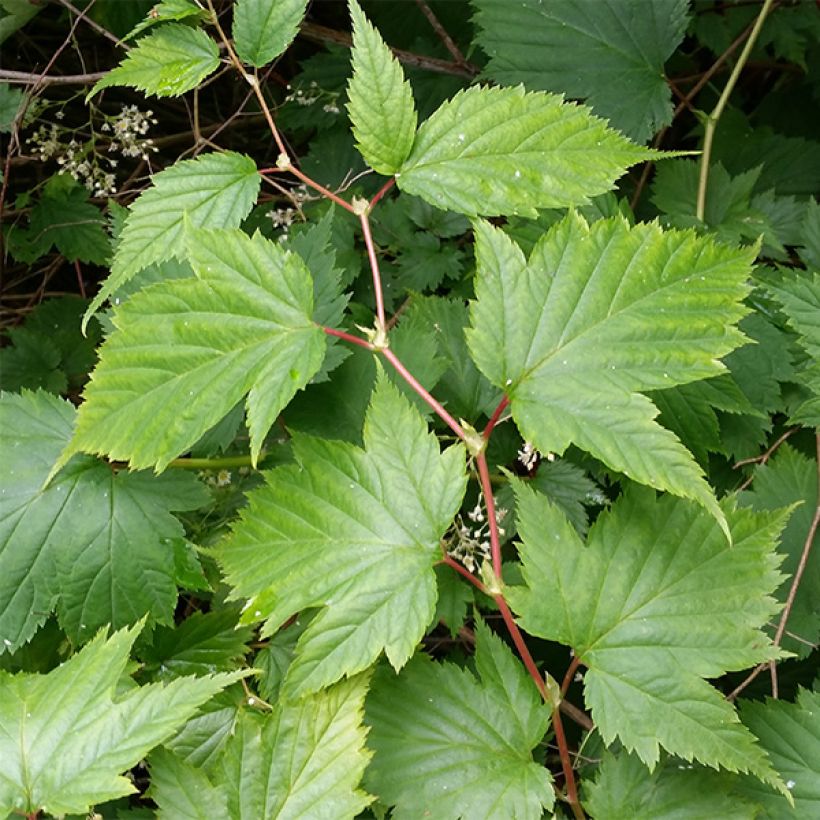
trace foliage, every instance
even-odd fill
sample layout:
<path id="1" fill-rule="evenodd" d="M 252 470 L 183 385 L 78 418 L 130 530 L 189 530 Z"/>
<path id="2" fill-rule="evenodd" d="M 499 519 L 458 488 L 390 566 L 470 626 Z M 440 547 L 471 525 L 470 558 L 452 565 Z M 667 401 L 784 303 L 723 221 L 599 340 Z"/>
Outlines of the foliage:
<path id="1" fill-rule="evenodd" d="M 820 230 L 817 116 L 820 27 L 804 3 L 655 0 L 426 0 L 420 3 L 286 0 L 98 0 L 81 14 L 72 5 L 0 0 L 0 37 L 11 68 L 0 73 L 0 132 L 9 137 L 0 193 L 4 301 L 0 378 L 0 815 L 201 818 L 532 818 L 813 817 L 818 810 L 820 586 L 818 472 L 820 408 Z"/>

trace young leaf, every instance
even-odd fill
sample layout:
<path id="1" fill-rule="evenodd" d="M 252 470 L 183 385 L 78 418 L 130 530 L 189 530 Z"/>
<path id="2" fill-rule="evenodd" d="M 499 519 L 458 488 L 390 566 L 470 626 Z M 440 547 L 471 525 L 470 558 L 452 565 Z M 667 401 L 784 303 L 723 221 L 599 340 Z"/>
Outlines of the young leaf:
<path id="1" fill-rule="evenodd" d="M 526 0 L 512 4 L 506 0 L 472 0 L 478 31 L 476 40 L 490 57 L 485 70 L 486 76 L 503 85 L 524 84 L 528 89 L 562 92 L 573 98 L 584 98 L 597 114 L 610 120 L 613 126 L 637 141 L 644 142 L 672 119 L 671 94 L 664 73 L 664 63 L 680 43 L 687 28 L 689 0 L 596 0 L 592 3 L 573 0 L 552 0 L 548 3 Z"/>
<path id="2" fill-rule="evenodd" d="M 378 32 L 365 17 L 357 0 L 348 0 L 353 24 L 352 75 L 348 87 L 348 108 L 358 149 L 367 163 L 378 173 L 389 175 L 396 173 L 410 153 L 416 129 L 417 117 L 410 85 L 405 79 L 403 70 Z"/>
<path id="3" fill-rule="evenodd" d="M 115 633 L 107 641 L 101 632 L 85 648 L 47 675 L 0 673 L 0 813 L 34 816 L 41 811 L 54 815 L 87 813 L 94 804 L 135 792 L 134 784 L 122 774 L 142 759 L 148 751 L 166 739 L 208 699 L 244 673 L 221 674 L 202 678 L 180 678 L 165 686 L 157 684 L 127 689 L 125 695 L 118 689 L 126 669 L 130 650 L 140 626 Z"/>
<path id="4" fill-rule="evenodd" d="M 587 202 L 589 198 L 609 190 L 629 166 L 657 155 L 652 151 L 633 144 L 582 106 L 563 102 L 561 97 L 543 93 L 527 93 L 522 87 L 510 88 L 471 87 L 443 104 L 419 129 L 411 152 L 396 175 L 398 186 L 405 192 L 415 194 L 437 207 L 473 216 L 522 215 L 534 218 L 539 208 L 562 208 Z"/>
<path id="5" fill-rule="evenodd" d="M 154 176 L 152 186 L 140 195 L 131 207 L 116 250 L 110 275 L 90 304 L 84 319 L 83 329 L 92 314 L 118 289 L 149 264 L 176 257 L 181 258 L 184 253 L 183 219 L 187 216 L 191 224 L 198 227 L 225 228 L 238 227 L 250 211 L 256 199 L 261 181 L 254 162 L 247 156 L 231 152 L 210 154 L 177 163 Z"/>
<path id="6" fill-rule="evenodd" d="M 737 792 L 737 778 L 726 773 L 678 763 L 675 759 L 666 759 L 651 774 L 637 756 L 622 751 L 616 756 L 609 752 L 605 753 L 595 780 L 586 787 L 584 806 L 591 816 L 603 820 L 676 820 L 680 818 L 691 820 L 756 820 L 760 807 L 740 798 Z"/>
<path id="7" fill-rule="evenodd" d="M 368 743 L 376 755 L 366 774 L 366 786 L 394 808 L 391 816 L 397 820 L 426 817 L 442 820 L 505 818 L 540 819 L 555 801 L 548 771 L 532 760 L 532 752 L 547 730 L 550 713 L 527 674 L 500 639 L 479 620 L 476 631 L 476 675 L 451 663 L 436 664 L 420 653 L 398 677 L 385 668 L 377 673 L 367 703 L 367 721 L 371 727 Z"/>
<path id="8" fill-rule="evenodd" d="M 150 13 L 123 38 L 123 42 L 130 41 L 147 29 L 165 22 L 178 21 L 194 18 L 201 20 L 206 18 L 207 13 L 192 0 L 160 0 L 152 9 Z"/>
<path id="9" fill-rule="evenodd" d="M 176 820 L 249 820 L 316 817 L 353 818 L 371 802 L 372 798 L 357 787 L 370 756 L 364 745 L 366 731 L 362 724 L 364 699 L 367 689 L 367 677 L 359 676 L 291 704 L 279 704 L 271 714 L 259 719 L 254 714 L 243 713 L 229 742 L 220 768 L 213 768 L 208 779 L 195 767 L 170 754 L 152 755 L 152 795 L 160 808 L 160 817 Z M 217 800 L 211 808 L 204 798 L 211 794 Z"/>
<path id="10" fill-rule="evenodd" d="M 584 695 L 606 744 L 617 738 L 653 770 L 659 759 L 661 747 L 684 759 L 751 774 L 782 788 L 776 773 L 726 700 L 704 680 L 770 659 L 780 654 L 760 630 L 778 609 L 770 594 L 782 580 L 774 547 L 787 515 L 725 508 L 734 543 L 729 546 L 713 519 L 692 504 L 668 496 L 657 499 L 649 489 L 632 486 L 591 528 L 586 548 L 562 514 L 545 498 L 518 482 L 516 488 L 525 587 L 510 587 L 508 597 L 528 633 L 570 645 L 586 668 Z"/>
<path id="11" fill-rule="evenodd" d="M 257 460 L 267 432 L 284 406 L 320 367 L 325 345 L 323 332 L 312 322 L 313 284 L 302 259 L 257 234 L 250 238 L 240 231 L 190 229 L 189 258 L 198 277 L 158 284 L 133 296 L 114 313 L 115 330 L 100 349 L 100 360 L 85 391 L 73 439 L 62 458 L 62 464 L 75 452 L 103 453 L 136 467 L 154 466 L 158 471 L 190 447 L 246 395 L 252 459 Z"/>
<path id="12" fill-rule="evenodd" d="M 741 790 L 763 805 L 765 812 L 764 817 L 780 820 L 800 820 L 820 815 L 820 706 L 820 692 L 800 690 L 795 704 L 770 699 L 765 702 L 744 702 L 741 706 L 741 714 L 744 722 L 757 737 L 771 759 L 774 766 L 786 782 L 786 786 L 794 801 L 793 808 L 778 794 L 753 781 L 745 781 Z"/>
<path id="13" fill-rule="evenodd" d="M 77 458 L 58 474 L 47 490 L 40 490 L 60 452 L 71 438 L 75 412 L 69 403 L 45 393 L 4 394 L 0 400 L 0 462 L 5 466 L 0 478 L 0 654 L 24 644 L 57 604 L 60 623 L 75 643 L 87 640 L 100 626 L 111 623 L 116 627 L 132 624 L 146 614 L 160 621 L 171 622 L 177 598 L 173 544 L 184 536 L 183 527 L 170 511 L 196 508 L 207 502 L 207 494 L 193 476 L 179 474 L 156 477 L 142 473 L 113 473 L 109 467 L 88 457 Z"/>
<path id="14" fill-rule="evenodd" d="M 723 523 L 723 515 L 697 464 L 674 435 L 653 421 L 659 411 L 640 391 L 661 389 L 716 375 L 724 370 L 718 359 L 745 341 L 734 325 L 747 311 L 742 303 L 755 250 L 723 247 L 689 232 L 663 231 L 654 223 L 631 227 L 618 217 L 589 224 L 573 213 L 549 230 L 535 246 L 528 262 L 519 248 L 500 230 L 482 221 L 476 222 L 477 285 L 467 337 L 474 361 L 491 382 L 508 393 L 514 418 L 524 438 L 542 451 L 562 453 L 571 442 L 634 480 L 698 501 Z"/>
<path id="15" fill-rule="evenodd" d="M 257 67 L 262 67 L 285 52 L 297 34 L 309 0 L 237 0 L 234 10 L 233 27 L 234 44 L 238 55 L 242 61 Z"/>
<path id="16" fill-rule="evenodd" d="M 248 597 L 248 621 L 268 619 L 262 634 L 271 634 L 290 616 L 308 607 L 323 607 L 301 637 L 284 685 L 287 695 L 302 696 L 370 666 L 384 649 L 395 669 L 405 665 L 434 615 L 436 598 L 434 565 L 441 557 L 439 541 L 460 506 L 466 481 L 463 446 L 457 444 L 440 454 L 438 443 L 420 416 L 381 373 L 364 422 L 364 448 L 295 434 L 293 444 L 297 464 L 277 468 L 267 474 L 267 486 L 249 494 L 249 505 L 218 555 L 236 597 Z"/>
<path id="17" fill-rule="evenodd" d="M 97 82 L 87 96 L 91 97 L 104 88 L 115 86 L 128 86 L 158 97 L 178 96 L 196 87 L 217 68 L 219 61 L 219 50 L 217 44 L 202 30 L 179 23 L 166 23 L 138 41 L 137 45 L 129 51 L 122 63 Z"/>

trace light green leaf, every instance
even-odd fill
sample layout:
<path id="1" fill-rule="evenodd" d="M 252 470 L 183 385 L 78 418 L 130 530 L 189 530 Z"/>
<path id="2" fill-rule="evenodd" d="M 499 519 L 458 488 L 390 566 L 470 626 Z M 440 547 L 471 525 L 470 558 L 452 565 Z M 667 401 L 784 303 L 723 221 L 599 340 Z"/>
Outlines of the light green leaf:
<path id="1" fill-rule="evenodd" d="M 162 23 L 172 21 L 177 21 L 195 18 L 202 20 L 206 18 L 207 13 L 192 0 L 160 0 L 151 10 L 144 20 L 139 23 L 123 38 L 123 43 L 132 40 L 139 34 L 149 28 Z"/>
<path id="2" fill-rule="evenodd" d="M 51 815 L 87 813 L 94 804 L 135 792 L 134 784 L 122 774 L 142 759 L 148 751 L 166 739 L 211 696 L 242 676 L 242 672 L 198 678 L 181 678 L 165 686 L 157 684 L 131 688 L 124 695 L 117 690 L 128 663 L 129 650 L 141 627 L 116 632 L 109 640 L 101 632 L 85 648 L 47 675 L 31 674 L 10 675 L 0 670 L 0 814 L 18 813 L 33 816 L 42 811 Z"/>
<path id="3" fill-rule="evenodd" d="M 416 131 L 417 115 L 410 85 L 405 79 L 403 69 L 391 52 L 379 33 L 365 17 L 357 0 L 348 0 L 353 24 L 352 74 L 348 86 L 348 108 L 358 149 L 367 163 L 378 173 L 389 175 L 396 173 L 410 153 Z"/>
<path id="4" fill-rule="evenodd" d="M 84 455 L 72 461 L 44 491 L 40 489 L 72 433 L 75 412 L 71 404 L 49 394 L 25 392 L 21 395 L 4 394 L 0 400 L 0 505 L 0 653 L 25 644 L 57 604 L 60 623 L 74 642 L 86 641 L 100 626 L 110 623 L 117 627 L 134 623 L 147 613 L 159 621 L 171 622 L 177 598 L 173 544 L 184 536 L 183 527 L 169 511 L 192 509 L 206 503 L 207 495 L 192 474 L 155 477 L 144 473 L 113 472 L 108 466 Z"/>
<path id="5" fill-rule="evenodd" d="M 757 466 L 750 489 L 740 496 L 740 503 L 759 511 L 774 510 L 796 504 L 800 505 L 792 515 L 780 541 L 780 552 L 786 556 L 782 569 L 789 577 L 775 595 L 784 604 L 803 552 L 816 510 L 818 495 L 818 467 L 816 461 L 806 457 L 784 443 L 767 462 Z M 805 569 L 792 604 L 786 630 L 781 642 L 782 647 L 802 657 L 808 656 L 820 641 L 820 550 L 815 547 L 809 552 Z"/>
<path id="6" fill-rule="evenodd" d="M 606 744 L 618 739 L 654 770 L 662 748 L 690 762 L 693 758 L 709 766 L 750 773 L 783 789 L 783 785 L 728 701 L 705 681 L 780 655 L 761 630 L 779 607 L 770 595 L 782 580 L 774 545 L 787 517 L 784 513 L 754 513 L 725 506 L 734 544 L 729 546 L 714 520 L 693 504 L 668 496 L 657 498 L 651 490 L 633 486 L 592 526 L 586 547 L 556 507 L 518 481 L 516 488 L 525 587 L 510 587 L 507 596 L 529 634 L 568 644 L 586 667 L 584 695 Z"/>
<path id="7" fill-rule="evenodd" d="M 466 487 L 465 452 L 460 444 L 443 452 L 420 416 L 381 373 L 364 422 L 364 448 L 297 435 L 292 440 L 297 463 L 268 472 L 266 486 L 249 494 L 249 503 L 233 533 L 217 552 L 235 597 L 247 597 L 247 620 L 267 619 L 263 634 L 271 634 L 290 616 L 308 607 L 322 607 L 301 637 L 283 688 L 289 697 L 313 692 L 341 678 L 369 667 L 384 649 L 391 664 L 398 669 L 408 661 L 434 614 L 436 598 L 434 564 L 442 557 L 439 541 L 459 507 Z"/>
<path id="8" fill-rule="evenodd" d="M 83 323 L 84 329 L 90 316 L 117 290 L 148 265 L 175 257 L 181 259 L 184 254 L 183 220 L 187 216 L 193 226 L 208 228 L 237 228 L 250 211 L 256 199 L 261 181 L 253 160 L 242 154 L 225 152 L 202 155 L 192 160 L 178 162 L 154 176 L 152 186 L 140 195 L 130 208 L 115 254 L 110 275 L 90 304 Z"/>
<path id="9" fill-rule="evenodd" d="M 545 233 L 528 259 L 502 231 L 484 222 L 476 222 L 477 285 L 467 337 L 474 360 L 483 373 L 509 396 L 513 416 L 524 438 L 543 452 L 563 453 L 571 442 L 634 480 L 698 501 L 726 526 L 721 510 L 694 459 L 674 435 L 653 421 L 659 410 L 640 391 L 657 390 L 717 375 L 725 369 L 718 360 L 745 340 L 734 324 L 748 311 L 742 303 L 755 250 L 723 247 L 689 232 L 663 231 L 654 223 L 631 227 L 618 216 L 589 225 L 579 216 L 572 213 Z"/>
<path id="10" fill-rule="evenodd" d="M 765 702 L 745 702 L 741 704 L 741 712 L 744 722 L 757 737 L 783 779 L 795 803 L 792 808 L 781 795 L 756 782 L 748 780 L 743 783 L 742 791 L 764 806 L 763 818 L 771 820 L 800 820 L 820 816 L 820 704 L 820 693 L 801 689 L 795 704 L 770 699 Z"/>
<path id="11" fill-rule="evenodd" d="M 364 745 L 366 730 L 362 724 L 367 676 L 358 676 L 291 704 L 280 704 L 265 718 L 243 711 L 224 754 L 221 767 L 212 767 L 208 779 L 199 770 L 177 758 L 164 754 L 152 756 L 152 795 L 160 808 L 160 818 L 171 820 L 280 820 L 306 818 L 353 818 L 372 801 L 372 797 L 357 788 L 370 756 Z M 213 794 L 217 801 L 210 813 L 202 795 Z"/>
<path id="12" fill-rule="evenodd" d="M 284 53 L 295 37 L 305 13 L 308 0 L 237 0 L 234 10 L 233 27 L 234 44 L 238 55 L 242 61 L 257 67 L 262 67 Z"/>
<path id="13" fill-rule="evenodd" d="M 376 753 L 364 781 L 386 803 L 395 807 L 390 816 L 398 820 L 433 816 L 439 820 L 481 820 L 515 818 L 536 820 L 553 805 L 554 797 L 548 770 L 533 761 L 532 751 L 542 739 L 549 723 L 549 708 L 542 703 L 536 687 L 507 647 L 481 621 L 477 622 L 476 675 L 451 663 L 435 663 L 420 653 L 397 678 L 386 667 L 377 673 L 367 703 L 367 721 L 371 727 L 368 744 Z"/>
<path id="14" fill-rule="evenodd" d="M 608 128 L 605 122 L 591 115 L 586 107 L 565 102 L 557 95 L 525 92 L 522 87 L 504 88 L 471 87 L 443 104 L 419 129 L 411 152 L 396 176 L 400 190 L 417 195 L 441 209 L 449 209 L 472 216 L 521 215 L 534 218 L 539 208 L 562 208 L 587 202 L 589 198 L 609 190 L 629 166 L 659 155 L 629 142 L 624 136 Z"/>
<path id="15" fill-rule="evenodd" d="M 196 87 L 217 68 L 219 61 L 219 47 L 203 30 L 180 23 L 166 23 L 141 39 L 127 54 L 122 63 L 97 82 L 87 96 L 91 97 L 104 88 L 115 86 L 128 86 L 158 97 L 178 96 Z"/>
<path id="16" fill-rule="evenodd" d="M 528 89 L 561 92 L 573 98 L 585 98 L 596 114 L 610 120 L 613 126 L 637 141 L 644 142 L 672 119 L 671 93 L 664 74 L 664 63 L 681 43 L 688 21 L 688 0 L 553 0 L 547 3 L 536 0 L 472 0 L 478 29 L 476 40 L 490 58 L 485 70 L 486 76 L 503 85 L 524 84 Z"/>
<path id="17" fill-rule="evenodd" d="M 257 234 L 250 238 L 240 231 L 190 229 L 189 258 L 198 277 L 158 284 L 133 296 L 114 313 L 115 330 L 100 348 L 100 360 L 85 391 L 74 437 L 61 462 L 75 452 L 102 453 L 136 467 L 154 466 L 158 471 L 190 447 L 245 396 L 252 458 L 257 459 L 266 435 L 282 408 L 320 367 L 325 345 L 323 332 L 312 322 L 313 288 L 310 275 L 300 258 Z"/>
<path id="18" fill-rule="evenodd" d="M 7 83 L 0 83 L 0 133 L 10 133 L 15 119 L 23 101 L 23 92 L 19 89 L 13 88 Z"/>
<path id="19" fill-rule="evenodd" d="M 759 807 L 740 798 L 736 790 L 738 780 L 730 775 L 691 765 L 685 765 L 674 759 L 666 759 L 651 774 L 637 756 L 622 752 L 616 756 L 606 751 L 599 767 L 595 781 L 586 785 L 585 808 L 595 820 L 723 820 L 756 820 Z"/>

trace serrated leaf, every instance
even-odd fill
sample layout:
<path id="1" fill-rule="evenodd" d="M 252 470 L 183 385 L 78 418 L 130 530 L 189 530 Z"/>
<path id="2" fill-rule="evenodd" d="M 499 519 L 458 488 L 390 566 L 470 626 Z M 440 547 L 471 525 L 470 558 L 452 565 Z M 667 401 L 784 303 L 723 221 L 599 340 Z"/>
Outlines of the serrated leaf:
<path id="1" fill-rule="evenodd" d="M 795 704 L 770 699 L 765 702 L 745 702 L 741 704 L 741 712 L 744 722 L 757 737 L 783 779 L 795 804 L 791 807 L 782 796 L 753 781 L 746 781 L 741 788 L 744 793 L 764 806 L 763 817 L 772 820 L 799 820 L 820 815 L 820 693 L 801 689 Z"/>
<path id="2" fill-rule="evenodd" d="M 397 172 L 410 153 L 416 131 L 417 117 L 412 92 L 402 68 L 378 32 L 366 18 L 356 0 L 347 0 L 353 24 L 352 73 L 348 86 L 348 108 L 358 149 L 369 166 L 382 175 L 391 175 Z"/>
<path id="3" fill-rule="evenodd" d="M 382 373 L 379 378 L 365 419 L 364 448 L 297 435 L 292 440 L 297 463 L 268 472 L 266 486 L 249 494 L 249 505 L 218 554 L 235 597 L 248 597 L 247 616 L 250 621 L 267 620 L 262 634 L 272 634 L 289 616 L 311 606 L 322 608 L 303 634 L 285 682 L 286 695 L 294 697 L 319 690 L 342 677 L 368 668 L 383 650 L 395 668 L 405 665 L 434 615 L 436 594 L 433 566 L 441 557 L 439 542 L 460 505 L 466 482 L 463 446 L 455 445 L 442 452 L 423 420 Z"/>
<path id="4" fill-rule="evenodd" d="M 291 704 L 281 704 L 263 718 L 246 712 L 242 713 L 224 755 L 221 767 L 212 769 L 207 780 L 199 770 L 177 758 L 154 756 L 152 768 L 155 778 L 151 793 L 160 808 L 160 817 L 176 820 L 203 818 L 222 820 L 279 820 L 314 817 L 353 818 L 371 802 L 373 798 L 357 787 L 371 754 L 364 747 L 366 731 L 362 724 L 364 699 L 367 689 L 367 676 L 358 676 Z M 198 789 L 217 794 L 218 800 L 213 814 L 207 812 L 207 805 L 197 795 Z M 227 797 L 227 807 L 222 809 L 222 795 Z"/>
<path id="5" fill-rule="evenodd" d="M 202 30 L 180 23 L 168 23 L 160 26 L 140 40 L 127 54 L 122 63 L 97 82 L 87 96 L 92 97 L 102 89 L 113 86 L 128 86 L 158 97 L 178 96 L 196 87 L 217 68 L 219 61 L 219 48 L 212 38 Z"/>
<path id="6" fill-rule="evenodd" d="M 241 60 L 258 68 L 265 65 L 285 52 L 297 34 L 309 0 L 238 0 L 234 8 L 233 32 L 235 48 Z"/>
<path id="7" fill-rule="evenodd" d="M 665 388 L 717 375 L 724 369 L 718 360 L 745 341 L 734 325 L 747 311 L 742 303 L 755 250 L 724 247 L 691 232 L 663 231 L 654 223 L 631 227 L 618 217 L 589 224 L 573 213 L 549 230 L 535 246 L 528 262 L 519 248 L 501 230 L 481 221 L 476 223 L 477 299 L 472 305 L 468 343 L 478 368 L 509 396 L 513 416 L 524 438 L 542 452 L 562 453 L 571 442 L 634 480 L 699 501 L 725 526 L 724 517 L 698 465 L 674 435 L 656 423 L 657 408 L 640 391 Z"/>
<path id="8" fill-rule="evenodd" d="M 477 625 L 476 669 L 479 677 L 451 663 L 436 664 L 419 654 L 398 677 L 385 668 L 377 673 L 367 703 L 367 721 L 371 727 L 368 743 L 375 753 L 364 783 L 386 803 L 394 807 L 391 816 L 397 820 L 432 816 L 440 820 L 507 818 L 542 818 L 544 809 L 551 809 L 554 798 L 548 771 L 532 760 L 532 750 L 541 741 L 549 723 L 549 709 L 541 702 L 536 687 L 508 649 L 480 620 Z"/>
<path id="9" fill-rule="evenodd" d="M 319 370 L 324 350 L 324 334 L 312 321 L 313 285 L 302 260 L 256 233 L 252 238 L 239 231 L 190 229 L 189 258 L 198 277 L 158 284 L 133 296 L 114 313 L 115 330 L 101 347 L 99 362 L 84 393 L 74 437 L 62 460 L 76 452 L 102 453 L 136 467 L 154 466 L 158 471 L 190 447 L 246 395 L 252 459 L 256 461 L 268 431 L 285 404 Z"/>
<path id="10" fill-rule="evenodd" d="M 774 545 L 787 517 L 783 512 L 758 514 L 725 506 L 734 545 L 729 545 L 714 520 L 693 504 L 668 496 L 657 498 L 650 490 L 633 486 L 592 526 L 586 547 L 556 507 L 518 481 L 516 488 L 525 587 L 509 587 L 508 598 L 528 633 L 567 644 L 586 667 L 583 692 L 605 743 L 618 739 L 653 770 L 663 749 L 686 760 L 752 774 L 782 789 L 783 784 L 728 702 L 704 680 L 776 657 L 779 653 L 761 630 L 779 607 L 770 595 L 782 580 Z"/>
<path id="11" fill-rule="evenodd" d="M 737 792 L 737 779 L 729 775 L 668 759 L 650 773 L 638 757 L 622 751 L 616 756 L 606 751 L 599 767 L 595 781 L 586 785 L 586 796 L 583 801 L 585 808 L 595 820 L 697 820 L 756 820 L 759 807 L 740 798 Z"/>
<path id="12" fill-rule="evenodd" d="M 784 604 L 800 560 L 816 511 L 818 495 L 818 464 L 784 443 L 776 452 L 772 458 L 756 467 L 751 488 L 740 496 L 740 503 L 758 511 L 773 510 L 797 504 L 801 505 L 792 514 L 780 540 L 780 552 L 786 556 L 782 569 L 789 577 L 777 592 L 776 597 Z M 784 648 L 805 658 L 820 641 L 820 551 L 816 548 L 810 550 L 802 578 L 791 607 L 786 629 L 781 642 Z"/>
<path id="13" fill-rule="evenodd" d="M 473 216 L 521 215 L 534 218 L 539 208 L 562 208 L 587 202 L 589 198 L 609 190 L 628 167 L 656 155 L 651 151 L 631 143 L 581 106 L 564 102 L 560 96 L 524 91 L 523 87 L 503 88 L 471 87 L 443 104 L 419 129 L 411 152 L 396 175 L 399 189 L 418 196 L 437 207 Z"/>
<path id="14" fill-rule="evenodd" d="M 5 394 L 0 399 L 0 462 L 5 466 L 0 478 L 0 653 L 25 643 L 57 604 L 60 623 L 74 641 L 86 641 L 102 625 L 110 623 L 117 627 L 133 623 L 147 613 L 157 620 L 170 622 L 177 599 L 172 543 L 184 536 L 182 525 L 169 511 L 197 508 L 207 501 L 207 495 L 193 476 L 180 474 L 155 477 L 141 473 L 113 473 L 108 466 L 87 457 L 77 458 L 55 477 L 48 489 L 41 489 L 59 454 L 71 437 L 75 411 L 69 403 L 45 393 L 25 393 L 21 395 Z"/>
<path id="15" fill-rule="evenodd" d="M 820 203 L 813 198 L 806 204 L 806 210 L 802 225 L 800 226 L 802 251 L 801 256 L 810 267 L 820 271 Z"/>
<path id="16" fill-rule="evenodd" d="M 92 805 L 136 791 L 131 781 L 121 775 L 169 736 L 211 696 L 242 676 L 242 672 L 199 678 L 181 678 L 165 686 L 156 684 L 128 689 L 126 694 L 114 694 L 128 663 L 129 650 L 141 627 L 116 632 L 107 641 L 101 632 L 84 649 L 47 675 L 29 674 L 10 675 L 0 670 L 0 813 L 35 815 L 41 811 L 54 815 L 87 813 Z"/>
<path id="17" fill-rule="evenodd" d="M 160 0 L 151 10 L 144 20 L 139 23 L 121 40 L 126 42 L 131 40 L 146 29 L 165 22 L 182 20 L 192 18 L 204 19 L 207 13 L 192 0 Z"/>
<path id="18" fill-rule="evenodd" d="M 672 119 L 671 93 L 664 75 L 664 63 L 680 44 L 687 26 L 689 0 L 552 0 L 548 3 L 526 0 L 512 4 L 506 0 L 472 0 L 478 29 L 476 40 L 490 57 L 484 75 L 499 83 L 509 85 L 523 83 L 528 89 L 561 92 L 573 98 L 585 98 L 596 114 L 610 120 L 612 125 L 639 142 L 644 142 Z"/>
<path id="19" fill-rule="evenodd" d="M 152 186 L 140 195 L 131 207 L 116 249 L 110 275 L 90 304 L 84 319 L 83 328 L 106 299 L 148 265 L 184 255 L 184 220 L 187 216 L 192 226 L 207 228 L 237 228 L 250 211 L 256 199 L 261 181 L 254 162 L 247 156 L 231 152 L 199 156 L 195 159 L 178 162 L 154 176 Z"/>

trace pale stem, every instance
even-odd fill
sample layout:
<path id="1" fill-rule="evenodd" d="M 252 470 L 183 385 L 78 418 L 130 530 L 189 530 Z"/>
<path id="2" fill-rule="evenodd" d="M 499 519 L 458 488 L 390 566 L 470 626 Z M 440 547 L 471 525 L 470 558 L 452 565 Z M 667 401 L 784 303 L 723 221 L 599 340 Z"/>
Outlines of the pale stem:
<path id="1" fill-rule="evenodd" d="M 384 304 L 381 279 L 377 255 L 370 228 L 369 219 L 366 213 L 361 213 L 360 218 L 367 252 L 372 272 L 376 310 L 378 328 L 384 330 L 386 326 Z"/>

